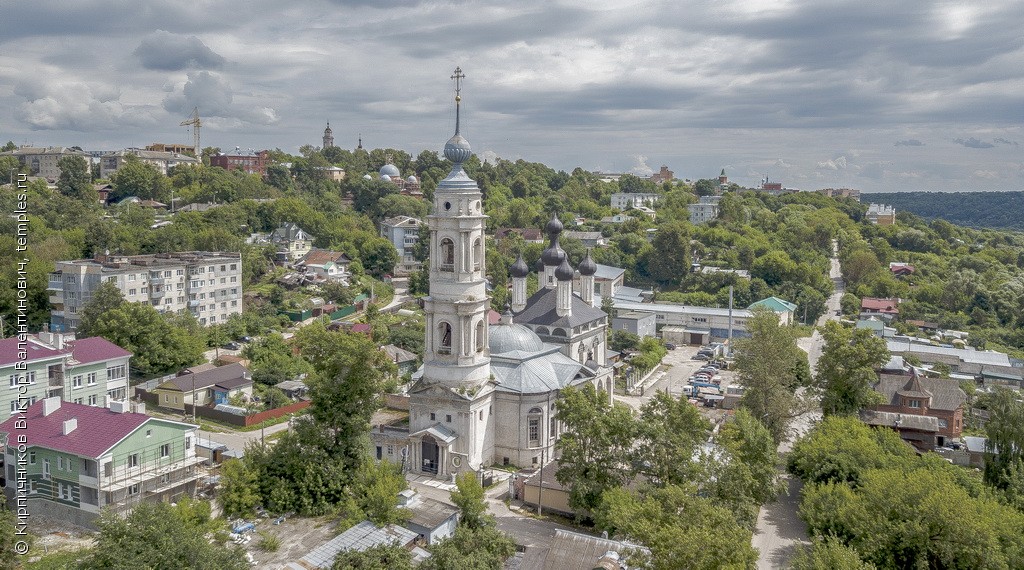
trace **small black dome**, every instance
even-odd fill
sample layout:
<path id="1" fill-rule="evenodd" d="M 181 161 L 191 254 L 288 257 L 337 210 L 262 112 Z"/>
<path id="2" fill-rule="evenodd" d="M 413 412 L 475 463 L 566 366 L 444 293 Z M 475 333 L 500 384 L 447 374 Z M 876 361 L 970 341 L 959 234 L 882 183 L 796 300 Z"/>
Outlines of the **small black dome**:
<path id="1" fill-rule="evenodd" d="M 564 258 L 559 266 L 555 269 L 555 276 L 558 281 L 571 281 L 573 278 L 575 273 L 573 269 L 570 265 L 567 258 Z"/>
<path id="2" fill-rule="evenodd" d="M 586 276 L 591 276 L 595 274 L 597 270 L 596 263 L 592 259 L 590 255 L 590 250 L 588 250 L 586 256 L 581 262 L 578 268 L 581 275 Z"/>
<path id="3" fill-rule="evenodd" d="M 510 273 L 513 278 L 525 278 L 529 273 L 529 268 L 523 259 L 521 253 L 519 255 L 514 263 L 510 268 Z"/>
<path id="4" fill-rule="evenodd" d="M 557 215 L 553 214 L 551 220 L 547 223 L 545 227 L 545 231 L 549 234 L 557 234 L 563 231 L 563 225 L 558 218 Z"/>

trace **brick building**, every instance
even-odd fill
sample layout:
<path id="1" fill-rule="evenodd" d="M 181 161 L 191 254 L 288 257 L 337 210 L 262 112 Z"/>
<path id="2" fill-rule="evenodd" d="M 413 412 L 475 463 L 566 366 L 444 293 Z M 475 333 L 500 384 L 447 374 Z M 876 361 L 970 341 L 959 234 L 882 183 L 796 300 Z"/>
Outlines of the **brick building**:
<path id="1" fill-rule="evenodd" d="M 266 172 L 269 161 L 269 151 L 264 150 L 258 151 L 251 149 L 243 151 L 237 146 L 233 153 L 219 153 L 210 157 L 210 165 L 220 167 L 226 170 L 234 170 L 239 169 L 249 174 L 259 174 L 266 177 Z"/>
<path id="2" fill-rule="evenodd" d="M 912 367 L 910 373 L 882 374 L 873 389 L 884 397 L 884 403 L 862 411 L 861 419 L 870 425 L 889 427 L 898 431 L 903 439 L 921 451 L 929 451 L 938 446 L 945 446 L 949 440 L 961 438 L 963 427 L 963 408 L 966 402 L 966 396 L 956 380 L 945 378 L 924 378 Z"/>

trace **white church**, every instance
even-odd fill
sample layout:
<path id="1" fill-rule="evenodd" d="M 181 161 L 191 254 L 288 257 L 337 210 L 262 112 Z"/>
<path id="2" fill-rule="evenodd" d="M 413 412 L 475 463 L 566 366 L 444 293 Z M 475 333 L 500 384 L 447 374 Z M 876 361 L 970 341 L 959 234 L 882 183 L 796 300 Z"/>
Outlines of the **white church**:
<path id="1" fill-rule="evenodd" d="M 431 294 L 425 299 L 426 327 L 424 363 L 409 390 L 410 415 L 407 426 L 375 426 L 371 434 L 377 458 L 400 463 L 410 472 L 446 479 L 466 470 L 478 471 L 495 464 L 526 467 L 551 461 L 560 429 L 555 417 L 555 404 L 562 389 L 589 383 L 612 397 L 612 369 L 605 361 L 607 314 L 593 306 L 593 282 L 596 265 L 588 254 L 578 268 L 583 284 L 580 295 L 572 293 L 575 272 L 558 242 L 563 226 L 555 217 L 545 226 L 551 240 L 538 265 L 541 289 L 527 299 L 526 284 L 529 269 L 520 256 L 510 269 L 512 280 L 512 302 L 497 324 L 488 326 L 489 299 L 486 288 L 485 229 L 481 190 L 461 166 L 471 155 L 470 143 L 459 133 L 460 70 L 456 70 L 456 133 L 445 145 L 444 154 L 454 166 L 435 191 L 433 214 L 427 217 L 430 234 L 429 280 Z"/>

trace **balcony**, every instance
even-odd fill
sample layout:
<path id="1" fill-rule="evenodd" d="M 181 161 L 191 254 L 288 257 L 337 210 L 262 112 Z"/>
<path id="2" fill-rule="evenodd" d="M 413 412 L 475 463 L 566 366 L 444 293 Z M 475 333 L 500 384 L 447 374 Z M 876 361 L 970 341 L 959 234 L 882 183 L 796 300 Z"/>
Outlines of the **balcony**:
<path id="1" fill-rule="evenodd" d="M 58 279 L 49 279 L 48 284 L 47 291 L 63 291 L 63 284 L 62 280 Z"/>
<path id="2" fill-rule="evenodd" d="M 151 277 L 150 280 L 150 285 L 153 286 L 163 286 L 165 283 L 165 278 L 161 277 Z"/>
<path id="3" fill-rule="evenodd" d="M 160 298 L 165 296 L 166 292 L 165 290 L 161 288 L 162 289 L 152 289 L 150 293 L 151 298 Z"/>
<path id="4" fill-rule="evenodd" d="M 198 300 L 189 300 L 188 302 L 188 306 L 190 309 L 194 309 L 198 307 L 200 305 L 200 301 Z"/>

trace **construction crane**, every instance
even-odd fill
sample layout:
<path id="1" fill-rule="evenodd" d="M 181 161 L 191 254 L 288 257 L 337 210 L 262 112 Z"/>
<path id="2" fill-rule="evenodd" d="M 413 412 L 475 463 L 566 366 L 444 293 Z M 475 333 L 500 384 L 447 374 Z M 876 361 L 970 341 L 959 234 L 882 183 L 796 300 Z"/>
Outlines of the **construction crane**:
<path id="1" fill-rule="evenodd" d="M 192 114 L 189 119 L 181 122 L 179 126 L 191 126 L 192 128 L 194 143 L 195 155 L 197 159 L 201 159 L 200 134 L 200 130 L 202 125 L 201 122 L 197 107 L 195 107 Z"/>

